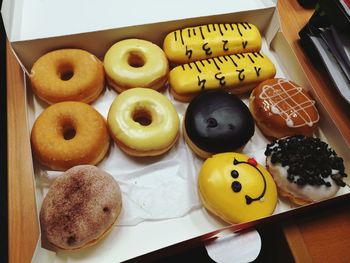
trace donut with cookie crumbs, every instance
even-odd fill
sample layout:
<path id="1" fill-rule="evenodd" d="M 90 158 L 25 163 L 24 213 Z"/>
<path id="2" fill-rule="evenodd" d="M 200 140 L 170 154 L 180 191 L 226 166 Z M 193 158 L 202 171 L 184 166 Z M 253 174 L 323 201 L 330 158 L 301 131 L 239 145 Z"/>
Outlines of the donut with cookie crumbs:
<path id="1" fill-rule="evenodd" d="M 296 204 L 302 205 L 327 199 L 335 195 L 341 187 L 345 187 L 346 183 L 342 180 L 346 176 L 343 160 L 329 145 L 318 138 L 309 137 L 301 135 L 297 135 L 273 141 L 271 144 L 268 144 L 265 152 L 266 160 L 266 167 L 273 176 L 278 188 L 279 194 L 286 197 Z"/>

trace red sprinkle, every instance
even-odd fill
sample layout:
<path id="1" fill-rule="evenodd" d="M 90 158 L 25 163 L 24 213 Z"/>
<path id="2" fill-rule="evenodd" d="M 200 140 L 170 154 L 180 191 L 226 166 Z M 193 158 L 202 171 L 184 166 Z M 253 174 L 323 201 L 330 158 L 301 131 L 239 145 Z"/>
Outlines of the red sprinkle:
<path id="1" fill-rule="evenodd" d="M 257 162 L 254 158 L 250 157 L 251 158 L 248 158 L 247 162 L 252 165 L 255 166 L 257 166 Z"/>

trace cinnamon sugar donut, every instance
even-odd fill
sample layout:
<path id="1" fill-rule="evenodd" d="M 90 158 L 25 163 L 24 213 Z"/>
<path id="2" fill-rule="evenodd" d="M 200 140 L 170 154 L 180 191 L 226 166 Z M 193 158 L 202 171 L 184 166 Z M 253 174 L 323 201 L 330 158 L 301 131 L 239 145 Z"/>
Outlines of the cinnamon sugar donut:
<path id="1" fill-rule="evenodd" d="M 250 98 L 250 110 L 258 126 L 266 136 L 274 138 L 280 138 L 297 134 L 310 135 L 316 130 L 319 119 L 319 115 L 316 107 L 315 106 L 316 103 L 304 89 L 295 83 L 286 79 L 277 78 L 267 80 L 258 85 L 252 92 Z"/>
<path id="2" fill-rule="evenodd" d="M 79 101 L 89 103 L 97 99 L 104 87 L 104 70 L 102 62 L 92 54 L 86 51 L 79 49 L 62 49 L 47 53 L 38 59 L 32 67 L 30 76 L 31 86 L 35 94 L 43 100 L 50 104 L 65 101 Z"/>
<path id="3" fill-rule="evenodd" d="M 33 126 L 31 134 L 31 142 L 34 155 L 39 162 L 48 167 L 55 170 L 65 170 L 79 164 L 96 164 L 103 159 L 109 147 L 110 140 L 106 123 L 104 119 L 94 108 L 87 104 L 80 102 L 61 102 L 50 106 L 43 111 L 36 120 Z"/>
<path id="4" fill-rule="evenodd" d="M 118 184 L 112 176 L 94 166 L 88 165 L 79 165 L 68 170 L 54 181 L 44 199 L 40 213 L 40 221 L 42 233 L 49 243 L 56 248 L 66 250 L 74 250 L 93 245 L 109 232 L 119 215 L 122 207 L 122 195 Z"/>

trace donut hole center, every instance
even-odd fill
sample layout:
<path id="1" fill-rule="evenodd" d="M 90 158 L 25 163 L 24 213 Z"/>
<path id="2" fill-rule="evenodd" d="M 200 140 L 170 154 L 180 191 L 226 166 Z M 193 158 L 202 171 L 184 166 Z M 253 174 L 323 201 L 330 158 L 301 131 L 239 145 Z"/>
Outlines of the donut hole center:
<path id="1" fill-rule="evenodd" d="M 71 79 L 74 75 L 74 70 L 72 65 L 68 64 L 64 64 L 60 66 L 58 72 L 59 78 L 63 81 L 67 81 Z"/>
<path id="2" fill-rule="evenodd" d="M 76 135 L 76 129 L 72 126 L 74 125 L 64 125 L 63 128 L 63 137 L 65 140 L 69 140 L 73 139 Z"/>
<path id="3" fill-rule="evenodd" d="M 143 126 L 147 126 L 151 124 L 152 122 L 152 116 L 149 110 L 148 110 L 144 108 L 136 108 L 132 115 L 132 119 L 136 122 Z"/>
<path id="4" fill-rule="evenodd" d="M 137 52 L 133 51 L 128 54 L 128 60 L 127 58 L 128 63 L 131 67 L 138 68 L 143 67 L 145 64 L 145 59 L 143 55 L 139 52 Z"/>

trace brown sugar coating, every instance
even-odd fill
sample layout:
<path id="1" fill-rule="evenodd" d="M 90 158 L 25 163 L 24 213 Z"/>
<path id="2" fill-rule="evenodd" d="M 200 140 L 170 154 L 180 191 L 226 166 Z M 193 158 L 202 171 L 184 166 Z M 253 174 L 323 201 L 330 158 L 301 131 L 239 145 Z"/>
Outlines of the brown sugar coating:
<path id="1" fill-rule="evenodd" d="M 91 106 L 85 103 L 70 101 L 57 103 L 50 106 L 43 111 L 36 120 L 33 126 L 31 134 L 31 143 L 33 152 L 36 159 L 42 164 L 52 169 L 64 171 L 74 166 L 78 165 L 87 164 L 94 165 L 100 162 L 106 154 L 109 148 L 110 139 L 106 122 L 102 115 Z"/>
<path id="2" fill-rule="evenodd" d="M 40 57 L 34 64 L 29 75 L 32 89 L 36 95 L 49 104 L 65 101 L 79 101 L 87 103 L 91 103 L 98 98 L 104 88 L 104 70 L 103 63 L 95 56 L 87 51 L 79 49 L 59 49 L 47 53 Z"/>
<path id="3" fill-rule="evenodd" d="M 46 237 L 49 242 L 57 248 L 69 250 L 78 249 L 93 244 L 98 240 L 112 227 L 118 216 L 121 210 L 122 202 L 121 192 L 118 184 L 112 176 L 92 165 L 80 165 L 72 168 L 56 179 L 51 186 L 43 202 L 40 214 L 40 220 L 42 232 Z"/>
<path id="4" fill-rule="evenodd" d="M 293 82 L 285 79 L 275 78 L 277 79 L 270 79 L 259 84 L 252 92 L 250 98 L 250 110 L 259 127 L 266 136 L 277 138 L 299 134 L 310 135 L 315 131 L 319 119 L 319 115 L 316 107 L 315 106 L 315 102 L 305 90 Z"/>

